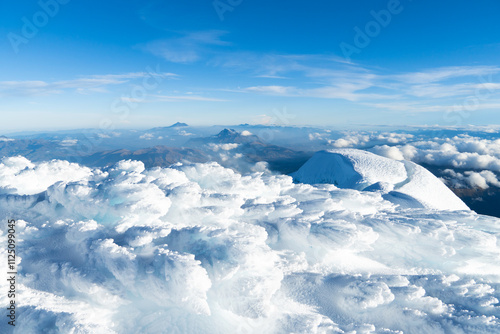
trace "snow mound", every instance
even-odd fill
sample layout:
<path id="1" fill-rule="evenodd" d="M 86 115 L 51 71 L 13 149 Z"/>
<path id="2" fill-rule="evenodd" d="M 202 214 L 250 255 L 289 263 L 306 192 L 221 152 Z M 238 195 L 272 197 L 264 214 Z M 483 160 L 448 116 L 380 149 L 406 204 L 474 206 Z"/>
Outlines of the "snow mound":
<path id="1" fill-rule="evenodd" d="M 383 182 L 373 186 L 374 191 L 341 189 L 330 184 L 295 184 L 290 176 L 277 175 L 265 170 L 243 175 L 215 163 L 195 164 L 177 164 L 168 168 L 145 169 L 143 162 L 123 161 L 111 167 L 91 169 L 58 161 L 35 163 L 21 159 L 3 159 L 0 168 L 0 189 L 9 189 L 0 193 L 0 258 L 7 259 L 7 219 L 16 219 L 17 313 L 16 328 L 9 326 L 6 320 L 0 322 L 0 333 L 73 333 L 77 334 L 244 333 L 348 333 L 352 334 L 379 333 L 500 333 L 500 220 L 469 211 L 405 210 L 384 199 L 380 192 L 387 188 Z M 7 269 L 0 271 L 0 291 L 8 291 Z M 7 293 L 0 293 L 0 307 L 5 311 L 9 303 Z M 34 187 L 30 180 L 43 180 Z"/>
<path id="2" fill-rule="evenodd" d="M 441 181 L 426 169 L 412 162 L 395 160 L 376 155 L 365 151 L 353 149 L 338 149 L 318 152 L 311 158 L 296 172 L 292 174 L 295 181 L 300 183 L 315 184 L 328 183 L 344 189 L 351 189 L 376 192 L 382 194 L 383 198 L 403 208 L 420 208 L 446 210 L 470 210 L 467 206 Z"/>

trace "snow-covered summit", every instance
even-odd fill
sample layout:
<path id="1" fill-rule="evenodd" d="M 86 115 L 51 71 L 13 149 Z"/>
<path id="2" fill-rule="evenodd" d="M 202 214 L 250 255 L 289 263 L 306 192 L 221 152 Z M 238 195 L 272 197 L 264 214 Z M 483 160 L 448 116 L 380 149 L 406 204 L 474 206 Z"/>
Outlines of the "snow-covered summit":
<path id="1" fill-rule="evenodd" d="M 408 161 L 399 161 L 379 156 L 369 152 L 353 149 L 338 149 L 318 152 L 310 159 L 296 172 L 291 174 L 296 182 L 311 184 L 328 183 L 333 184 L 340 188 L 380 192 L 385 199 L 399 205 L 404 208 L 422 208 L 446 210 L 470 210 L 465 204 L 435 176 L 423 167 Z"/>

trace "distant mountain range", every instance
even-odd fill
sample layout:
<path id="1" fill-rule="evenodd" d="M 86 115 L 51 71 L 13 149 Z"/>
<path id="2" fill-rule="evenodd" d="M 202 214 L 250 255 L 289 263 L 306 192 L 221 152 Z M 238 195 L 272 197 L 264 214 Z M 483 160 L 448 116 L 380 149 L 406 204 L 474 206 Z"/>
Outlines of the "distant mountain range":
<path id="1" fill-rule="evenodd" d="M 0 137 L 0 156 L 10 156 L 21 155 L 33 161 L 42 161 L 54 159 L 63 159 L 89 166 L 99 167 L 112 165 L 121 160 L 130 159 L 142 161 L 148 167 L 168 166 L 177 162 L 199 162 L 216 161 L 223 163 L 220 155 L 213 151 L 214 145 L 231 144 L 237 145 L 226 153 L 235 154 L 241 154 L 247 162 L 252 163 L 263 161 L 268 162 L 270 169 L 284 173 L 289 173 L 298 169 L 314 153 L 293 150 L 288 148 L 265 143 L 257 136 L 247 131 L 240 132 L 232 129 L 224 129 L 215 135 L 190 139 L 181 147 L 174 147 L 166 145 L 154 145 L 149 147 L 134 149 L 134 145 L 117 149 L 98 150 L 99 146 L 85 145 L 86 141 L 105 142 L 118 141 L 131 134 L 130 133 L 101 136 L 102 140 L 96 135 L 89 140 L 89 136 L 83 138 L 72 136 L 76 139 L 68 139 L 68 135 L 62 134 L 52 137 L 21 139 L 12 140 L 6 137 Z M 144 132 L 139 136 L 134 132 L 135 141 L 141 140 L 146 143 L 168 142 L 169 138 L 161 137 L 166 133 L 188 127 L 186 123 L 176 123 L 171 126 L 154 128 Z M 124 141 L 124 147 L 128 143 Z M 179 136 L 178 132 L 173 134 Z M 184 132 L 180 136 L 185 136 Z"/>
<path id="2" fill-rule="evenodd" d="M 133 151 L 125 149 L 100 152 L 81 158 L 81 163 L 89 166 L 102 167 L 112 165 L 122 160 L 128 160 L 128 159 L 141 161 L 145 164 L 146 168 L 157 167 L 162 167 L 169 166 L 175 163 L 187 161 L 193 163 L 202 162 L 206 162 L 210 160 L 206 154 L 199 150 L 195 150 L 187 148 L 180 148 L 161 146 L 153 146 L 155 147 Z"/>
<path id="3" fill-rule="evenodd" d="M 151 131 L 161 131 L 163 130 L 176 128 L 189 127 L 189 125 L 185 123 L 177 122 L 176 123 L 170 126 L 164 127 L 156 127 L 151 129 Z"/>
<path id="4" fill-rule="evenodd" d="M 312 156 L 313 152 L 296 151 L 288 148 L 264 143 L 258 136 L 254 135 L 247 131 L 239 132 L 232 129 L 224 129 L 216 135 L 204 138 L 195 138 L 188 141 L 187 145 L 194 147 L 206 147 L 211 144 L 227 144 L 234 143 L 239 145 L 233 151 L 244 155 L 250 162 L 257 162 L 264 161 L 268 162 L 270 169 L 287 174 L 296 170 Z"/>
<path id="5" fill-rule="evenodd" d="M 225 166 L 237 169 L 246 165 L 266 160 L 271 170 L 287 174 L 297 171 L 316 151 L 331 148 L 331 142 L 346 135 L 338 132 L 308 127 L 286 127 L 242 124 L 227 128 L 222 126 L 192 127 L 185 123 L 178 122 L 169 126 L 159 127 L 144 130 L 122 129 L 104 131 L 99 129 L 79 129 L 62 131 L 12 134 L 8 136 L 0 136 L 0 157 L 21 155 L 35 162 L 59 159 L 71 161 L 90 166 L 110 166 L 123 159 L 131 159 L 143 161 L 146 167 L 167 166 L 177 162 L 199 162 L 216 161 Z M 500 197 L 500 188 L 494 187 L 484 190 L 480 188 L 458 188 L 451 188 L 470 208 L 482 213 L 500 216 L 496 203 Z M 441 130 L 426 129 L 413 132 L 416 136 L 413 140 L 422 140 L 430 136 L 443 136 L 447 138 L 460 134 L 459 130 Z M 443 171 L 447 168 L 455 170 L 453 166 L 430 166 L 422 165 L 438 177 L 444 177 Z M 372 137 L 370 144 L 362 146 L 366 149 L 374 145 L 393 144 L 382 137 Z M 480 132 L 466 132 L 470 136 L 481 136 Z M 500 134 L 492 133 L 491 138 L 500 138 Z M 231 161 L 239 161 L 243 164 L 232 165 Z"/>
<path id="6" fill-rule="evenodd" d="M 14 156 L 21 155 L 33 161 L 41 161 L 53 159 L 64 159 L 67 155 L 67 148 L 59 142 L 51 141 L 43 139 L 18 139 L 14 140 L 3 136 L 0 139 L 0 157 L 7 156 Z"/>
<path id="7" fill-rule="evenodd" d="M 216 135 L 208 137 L 202 138 L 198 138 L 190 139 L 187 144 L 189 146 L 196 146 L 203 145 L 209 143 L 214 143 L 218 144 L 227 143 L 235 143 L 239 144 L 250 143 L 262 143 L 259 137 L 252 134 L 247 131 L 246 133 L 236 131 L 232 129 L 224 129 Z"/>

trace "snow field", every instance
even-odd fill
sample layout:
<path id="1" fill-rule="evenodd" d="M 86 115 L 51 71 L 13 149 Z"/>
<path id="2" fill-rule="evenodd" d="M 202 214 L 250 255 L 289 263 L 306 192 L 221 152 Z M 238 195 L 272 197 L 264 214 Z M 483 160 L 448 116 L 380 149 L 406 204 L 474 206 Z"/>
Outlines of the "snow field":
<path id="1" fill-rule="evenodd" d="M 110 168 L 92 169 L 59 161 L 35 164 L 20 158 L 5 158 L 0 165 L 0 178 L 0 212 L 2 220 L 17 218 L 19 315 L 15 333 L 349 333 L 500 333 L 500 242 L 500 220 L 465 210 L 460 211 L 402 207 L 384 198 L 384 191 L 364 191 L 340 188 L 332 184 L 296 184 L 290 176 L 274 175 L 267 171 L 243 175 L 214 163 L 183 165 L 146 170 L 141 162 L 123 161 Z M 1 270 L 0 289 L 4 291 L 7 285 Z M 5 228 L 2 224 L 0 242 L 6 244 Z M 6 306 L 6 295 L 0 294 L 0 307 Z M 2 321 L 0 331 L 9 333 L 10 329 Z M 404 165 L 399 179 L 406 180 Z M 40 181 L 35 185 L 27 180 L 33 177 Z"/>

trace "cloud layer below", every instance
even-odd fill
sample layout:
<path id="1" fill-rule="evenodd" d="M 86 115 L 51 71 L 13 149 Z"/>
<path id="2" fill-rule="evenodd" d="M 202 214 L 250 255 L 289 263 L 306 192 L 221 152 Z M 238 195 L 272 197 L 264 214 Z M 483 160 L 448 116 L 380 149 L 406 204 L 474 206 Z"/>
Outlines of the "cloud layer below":
<path id="1" fill-rule="evenodd" d="M 308 136 L 310 141 L 323 142 L 326 147 L 335 148 L 361 148 L 385 157 L 397 160 L 408 160 L 420 164 L 435 167 L 441 170 L 441 176 L 448 185 L 454 188 L 473 188 L 478 187 L 484 189 L 494 186 L 499 187 L 500 183 L 498 176 L 500 172 L 500 140 L 494 129 L 490 129 L 491 133 L 479 132 L 473 135 L 466 131 L 451 136 L 447 134 L 446 129 L 438 129 L 437 132 L 423 132 L 415 131 L 410 133 L 400 132 L 346 132 L 340 138 L 332 139 L 329 133 L 312 133 Z"/>

